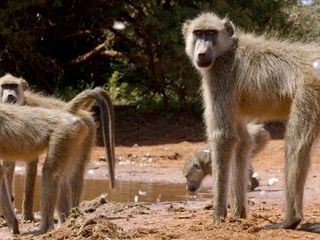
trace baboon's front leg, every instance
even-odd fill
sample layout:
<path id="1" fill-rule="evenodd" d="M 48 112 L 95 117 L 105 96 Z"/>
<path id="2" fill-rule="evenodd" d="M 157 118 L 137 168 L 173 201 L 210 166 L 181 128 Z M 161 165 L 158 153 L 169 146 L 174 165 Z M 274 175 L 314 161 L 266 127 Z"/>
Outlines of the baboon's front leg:
<path id="1" fill-rule="evenodd" d="M 0 166 L 0 179 L 1 187 L 0 191 L 1 195 L 0 199 L 2 211 L 5 218 L 10 229 L 12 230 L 13 234 L 19 234 L 19 230 L 18 223 L 12 204 L 11 197 L 9 193 L 10 192 L 7 185 L 7 181 L 6 177 L 3 177 L 3 170 L 1 164 Z"/>
<path id="2" fill-rule="evenodd" d="M 246 197 L 248 182 L 248 160 L 250 153 L 252 149 L 253 143 L 251 135 L 248 133 L 247 129 L 246 124 L 239 124 L 238 128 L 238 132 L 240 139 L 240 141 L 236 147 L 235 156 L 231 164 L 231 180 L 230 184 L 231 192 L 231 199 L 230 203 L 231 207 L 231 216 L 234 218 L 246 218 L 246 211 L 247 201 Z"/>
<path id="3" fill-rule="evenodd" d="M 207 129 L 208 143 L 210 149 L 212 166 L 213 190 L 213 199 L 214 223 L 219 224 L 226 217 L 227 211 L 227 191 L 229 176 L 229 169 L 230 161 L 234 154 L 235 147 L 238 141 L 238 135 L 236 129 L 236 123 L 233 114 L 233 99 L 231 93 L 223 95 L 219 94 L 222 89 L 217 89 L 212 85 L 212 81 L 203 81 L 203 86 L 205 107 L 204 116 Z M 223 82 L 220 82 L 222 88 L 226 87 Z"/>
<path id="4" fill-rule="evenodd" d="M 11 161 L 3 161 L 3 166 L 5 170 L 5 175 L 7 180 L 8 188 L 9 193 L 12 201 L 14 201 L 14 191 L 13 186 L 14 178 L 15 166 L 15 162 Z"/>
<path id="5" fill-rule="evenodd" d="M 227 190 L 229 171 L 229 166 L 230 160 L 234 154 L 234 148 L 237 142 L 237 137 L 233 134 L 226 130 L 223 130 L 216 132 L 209 142 L 211 153 L 212 166 L 213 186 L 213 201 L 214 219 L 214 223 L 218 224 L 226 217 L 227 211 Z"/>

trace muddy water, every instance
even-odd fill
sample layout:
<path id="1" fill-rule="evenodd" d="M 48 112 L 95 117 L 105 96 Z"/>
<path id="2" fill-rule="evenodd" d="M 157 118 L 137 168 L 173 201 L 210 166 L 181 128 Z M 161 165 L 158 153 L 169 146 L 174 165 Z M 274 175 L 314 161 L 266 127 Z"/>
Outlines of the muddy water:
<path id="1" fill-rule="evenodd" d="M 211 198 L 210 189 L 205 188 L 196 193 L 189 193 L 185 188 L 185 184 L 176 184 L 154 183 L 129 182 L 125 181 L 117 181 L 117 186 L 115 190 L 110 190 L 108 181 L 106 180 L 86 179 L 82 196 L 82 200 L 91 200 L 103 193 L 107 193 L 109 197 L 110 201 L 125 202 L 159 202 L 174 201 L 199 200 L 207 200 Z M 23 175 L 15 175 L 15 206 L 17 209 L 21 209 L 23 191 L 24 177 Z M 34 211 L 38 211 L 40 207 L 40 191 L 41 177 L 38 176 L 36 182 L 34 206 Z"/>

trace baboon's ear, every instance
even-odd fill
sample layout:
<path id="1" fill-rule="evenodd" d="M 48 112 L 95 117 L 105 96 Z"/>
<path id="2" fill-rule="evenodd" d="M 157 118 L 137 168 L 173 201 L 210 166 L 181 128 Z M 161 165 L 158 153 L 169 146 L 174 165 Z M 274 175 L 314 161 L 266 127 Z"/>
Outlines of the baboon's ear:
<path id="1" fill-rule="evenodd" d="M 224 26 L 229 36 L 233 36 L 233 35 L 235 31 L 235 27 L 233 23 L 228 19 L 227 18 L 224 24 Z"/>
<path id="2" fill-rule="evenodd" d="M 184 37 L 185 38 L 186 38 L 187 32 L 187 30 L 191 22 L 191 20 L 188 20 L 184 22 L 182 29 L 182 33 Z"/>
<path id="3" fill-rule="evenodd" d="M 21 78 L 21 84 L 24 91 L 28 89 L 29 88 L 29 84 L 28 83 L 25 79 Z"/>

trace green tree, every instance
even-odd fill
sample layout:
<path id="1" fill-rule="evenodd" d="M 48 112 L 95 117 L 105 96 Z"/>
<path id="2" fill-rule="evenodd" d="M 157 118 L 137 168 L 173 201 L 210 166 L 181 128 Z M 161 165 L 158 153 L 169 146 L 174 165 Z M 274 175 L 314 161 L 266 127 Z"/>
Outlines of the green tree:
<path id="1" fill-rule="evenodd" d="M 258 0 L 250 1 L 242 0 L 190 1 L 168 0 L 94 0 L 90 1 L 84 0 L 63 1 L 59 0 L 3 0 L 0 4 L 0 73 L 8 72 L 25 77 L 32 84 L 39 88 L 51 93 L 57 91 L 68 97 L 85 88 L 97 85 L 108 85 L 114 96 L 118 101 L 144 102 L 148 100 L 159 102 L 166 108 L 171 105 L 179 107 L 186 107 L 190 103 L 197 100 L 199 79 L 184 53 L 184 45 L 181 33 L 181 26 L 185 19 L 196 16 L 202 11 L 214 11 L 221 15 L 228 15 L 237 25 L 246 30 L 265 31 L 267 25 L 269 30 L 286 28 L 288 14 L 282 9 L 290 2 L 283 0 Z M 115 21 L 119 22 L 121 29 L 115 25 Z"/>

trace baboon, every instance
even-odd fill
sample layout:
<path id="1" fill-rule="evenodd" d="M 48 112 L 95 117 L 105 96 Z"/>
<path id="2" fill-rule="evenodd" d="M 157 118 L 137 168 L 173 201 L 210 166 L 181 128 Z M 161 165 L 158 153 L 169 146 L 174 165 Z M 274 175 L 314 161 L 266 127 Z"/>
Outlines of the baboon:
<path id="1" fill-rule="evenodd" d="M 212 175 L 212 167 L 209 147 L 210 146 L 206 145 L 195 152 L 185 163 L 183 170 L 183 174 L 187 180 L 187 184 L 186 188 L 190 191 L 196 191 L 200 186 L 203 179 L 208 175 Z M 265 146 L 270 139 L 270 135 L 268 131 L 264 128 L 263 124 L 251 124 L 251 123 L 247 125 L 249 134 L 251 135 L 253 140 L 250 154 L 250 159 L 256 156 Z M 248 186 L 248 190 L 253 191 L 259 184 L 257 178 L 253 176 L 254 171 L 252 166 L 250 163 L 248 171 L 249 181 Z"/>
<path id="2" fill-rule="evenodd" d="M 207 129 L 207 136 L 211 153 L 213 184 L 213 195 L 214 223 L 219 224 L 227 216 L 227 191 L 229 176 L 229 171 L 231 176 L 230 189 L 230 205 L 232 218 L 246 218 L 247 161 L 250 150 L 251 137 L 247 130 L 246 123 L 254 118 L 261 121 L 288 119 L 285 136 L 285 155 L 286 213 L 285 220 L 278 224 L 270 224 L 268 228 L 276 228 L 295 229 L 303 217 L 303 197 L 305 181 L 310 163 L 310 149 L 319 132 L 320 126 L 320 81 L 311 74 L 311 64 L 315 58 L 320 57 L 320 47 L 310 43 L 301 43 L 278 39 L 262 35 L 258 36 L 235 29 L 234 24 L 227 18 L 222 19 L 213 13 L 202 13 L 198 17 L 186 21 L 183 26 L 183 33 L 185 41 L 185 50 L 192 63 L 202 76 L 202 90 L 204 106 L 204 118 Z"/>
<path id="3" fill-rule="evenodd" d="M 6 75 L 0 78 L 0 98 L 2 103 L 10 103 L 22 105 L 30 105 L 24 96 L 25 92 L 28 88 L 28 83 L 24 79 L 15 77 L 10 74 L 6 74 Z M 24 192 L 22 210 L 22 218 L 25 220 L 34 220 L 33 209 L 33 201 L 34 189 L 37 172 L 37 167 L 38 159 L 36 159 L 27 162 L 24 186 Z M 13 178 L 15 166 L 15 162 L 3 162 L 6 171 L 5 172 L 10 193 L 13 200 Z M 56 102 L 60 103 L 60 100 L 54 100 L 52 104 L 45 104 L 48 102 L 47 99 L 45 101 L 38 101 L 40 105 L 43 102 L 45 107 L 51 108 L 54 107 Z M 61 104 L 57 107 L 63 108 L 64 104 L 61 100 Z M 34 106 L 36 104 L 31 104 Z"/>
<path id="4" fill-rule="evenodd" d="M 38 106 L 48 108 L 62 109 L 67 105 L 64 101 L 37 93 L 28 90 L 28 82 L 22 78 L 13 77 L 11 74 L 7 74 L 0 79 L 0 97 L 2 102 L 13 103 L 18 103 L 19 105 Z M 22 215 L 25 220 L 34 220 L 33 211 L 33 199 L 34 187 L 37 171 L 37 165 L 38 159 L 27 162 L 25 183 L 24 186 L 24 193 L 22 211 Z M 111 150 L 114 157 L 114 145 L 115 147 L 114 138 L 114 114 L 111 100 L 105 91 L 97 89 L 104 98 L 111 112 L 111 124 L 109 128 L 110 133 L 109 133 L 111 145 L 107 147 Z M 15 163 L 13 162 L 4 162 L 7 169 L 6 173 L 8 178 L 9 188 L 12 192 L 12 186 Z M 80 191 L 76 192 L 77 197 L 73 198 L 74 202 L 72 206 L 78 205 L 82 187 L 82 185 L 80 181 L 81 186 L 76 188 Z M 88 124 L 89 132 L 92 133 L 95 129 L 90 121 Z M 91 138 L 95 138 L 92 134 L 88 134 L 88 141 L 91 141 Z M 81 172 L 85 170 L 85 166 L 81 166 Z M 90 104 L 86 104 L 85 109 L 89 108 Z M 108 144 L 106 139 L 105 146 Z M 82 157 L 88 157 L 86 154 Z M 88 160 L 86 158 L 85 164 Z"/>
<path id="5" fill-rule="evenodd" d="M 70 207 L 78 205 L 82 188 L 84 170 L 90 154 L 95 138 L 95 127 L 93 119 L 87 111 L 80 110 L 84 107 L 87 108 L 96 100 L 100 107 L 106 150 L 109 166 L 109 171 L 111 186 L 114 187 L 114 167 L 115 163 L 114 156 L 114 126 L 113 107 L 109 97 L 105 91 L 98 88 L 91 90 L 85 90 L 68 103 L 64 103 L 60 109 L 51 108 L 50 110 L 47 106 L 41 106 L 41 101 L 27 102 L 31 105 L 40 107 L 23 106 L 4 104 L 0 104 L 0 118 L 3 122 L 0 131 L 3 141 L 0 140 L 0 157 L 5 161 L 9 161 L 22 160 L 29 161 L 38 157 L 38 155 L 47 149 L 47 156 L 44 163 L 42 171 L 41 216 L 40 232 L 43 233 L 53 228 L 53 213 L 56 202 L 59 215 L 59 221 L 63 222 L 68 215 Z M 35 94 L 25 92 L 24 99 L 41 99 L 49 101 L 48 98 Z M 7 75 L 3 78 L 13 77 Z"/>
<path id="6" fill-rule="evenodd" d="M 41 94 L 32 92 L 28 90 L 29 85 L 25 79 L 15 77 L 10 74 L 6 74 L 6 75 L 0 78 L 0 98 L 2 103 L 10 103 L 22 105 L 35 106 L 39 106 L 47 108 L 55 108 L 62 109 L 67 104 L 61 100 L 51 97 L 45 96 Z M 38 158 L 26 162 L 26 169 L 24 185 L 24 191 L 22 207 L 22 219 L 34 221 L 33 208 L 33 203 L 34 189 L 37 172 L 37 168 Z M 6 175 L 10 193 L 13 200 L 13 178 L 15 166 L 15 162 L 10 161 L 8 162 L 4 161 L 3 164 L 6 170 L 5 173 Z M 90 125 L 87 126 L 90 128 Z"/>

